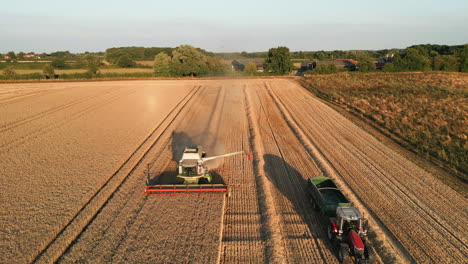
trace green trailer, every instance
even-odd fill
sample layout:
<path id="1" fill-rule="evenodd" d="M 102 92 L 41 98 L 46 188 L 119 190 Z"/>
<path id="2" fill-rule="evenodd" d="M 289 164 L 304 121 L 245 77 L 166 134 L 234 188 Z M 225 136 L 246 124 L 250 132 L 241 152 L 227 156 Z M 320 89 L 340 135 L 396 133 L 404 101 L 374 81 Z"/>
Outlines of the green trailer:
<path id="1" fill-rule="evenodd" d="M 325 216 L 332 217 L 336 217 L 336 211 L 338 206 L 351 206 L 351 204 L 348 200 L 338 188 L 332 179 L 324 177 L 316 177 L 308 180 L 308 186 L 310 197 L 310 201 L 313 208 L 318 211 L 322 211 Z"/>

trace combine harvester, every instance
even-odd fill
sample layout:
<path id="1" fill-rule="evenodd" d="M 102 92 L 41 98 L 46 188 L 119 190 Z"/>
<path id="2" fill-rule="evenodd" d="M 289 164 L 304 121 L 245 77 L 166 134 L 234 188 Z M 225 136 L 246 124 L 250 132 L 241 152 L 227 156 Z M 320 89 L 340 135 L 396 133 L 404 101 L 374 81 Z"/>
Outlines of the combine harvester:
<path id="1" fill-rule="evenodd" d="M 214 184 L 212 176 L 208 168 L 204 162 L 216 159 L 245 153 L 244 151 L 240 151 L 212 157 L 206 157 L 206 154 L 200 146 L 190 146 L 185 148 L 181 159 L 178 165 L 176 180 L 184 182 L 177 184 L 166 184 L 150 185 L 149 172 L 148 169 L 146 192 L 147 195 L 154 194 L 194 194 L 199 193 L 214 194 L 218 193 L 225 194 L 228 190 L 227 185 L 222 183 Z M 246 154 L 249 160 L 251 160 L 251 154 Z"/>
<path id="2" fill-rule="evenodd" d="M 323 177 L 308 179 L 308 188 L 311 200 L 310 200 L 313 210 L 320 211 L 329 219 L 328 232 L 328 237 L 331 241 L 338 249 L 338 254 L 339 260 L 343 263 L 347 263 L 351 260 L 356 264 L 366 264 L 371 263 L 369 255 L 370 247 L 366 242 L 367 231 L 364 227 L 364 218 L 356 208 L 351 206 L 351 204 L 341 191 L 337 187 L 332 179 Z"/>

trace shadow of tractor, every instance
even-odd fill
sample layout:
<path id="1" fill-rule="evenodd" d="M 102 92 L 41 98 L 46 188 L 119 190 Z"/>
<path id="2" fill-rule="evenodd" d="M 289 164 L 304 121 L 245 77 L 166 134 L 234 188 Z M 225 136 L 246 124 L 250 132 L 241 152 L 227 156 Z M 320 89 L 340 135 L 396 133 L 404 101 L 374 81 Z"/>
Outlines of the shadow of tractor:
<path id="1" fill-rule="evenodd" d="M 319 245 L 321 244 L 320 239 L 331 251 L 336 251 L 328 239 L 325 230 L 327 223 L 325 217 L 318 212 L 313 210 L 309 202 L 307 186 L 307 178 L 319 177 L 321 175 L 303 175 L 289 164 L 282 158 L 275 155 L 265 154 L 263 157 L 265 162 L 264 169 L 268 178 L 273 184 L 291 203 L 295 212 L 301 217 L 302 222 L 306 224 L 308 228 L 301 233 L 289 234 L 285 239 L 310 239 L 314 240 L 314 244 Z M 324 261 L 327 259 L 322 248 L 318 247 L 317 250 Z M 288 213 L 286 213 L 282 216 L 286 225 L 296 223 L 288 221 Z"/>

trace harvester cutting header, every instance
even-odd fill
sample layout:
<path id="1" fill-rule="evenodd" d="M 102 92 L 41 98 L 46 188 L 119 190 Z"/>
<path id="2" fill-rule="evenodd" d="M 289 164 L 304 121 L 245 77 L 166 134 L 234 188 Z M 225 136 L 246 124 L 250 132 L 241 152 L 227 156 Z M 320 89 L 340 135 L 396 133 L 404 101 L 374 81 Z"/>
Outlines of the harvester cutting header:
<path id="1" fill-rule="evenodd" d="M 149 179 L 146 188 L 146 194 L 166 194 L 189 193 L 227 193 L 227 185 L 223 184 L 213 184 L 213 178 L 208 168 L 204 162 L 245 153 L 244 151 L 234 152 L 216 156 L 207 157 L 206 151 L 205 153 L 200 146 L 189 146 L 186 147 L 178 164 L 177 174 L 176 178 L 184 180 L 182 184 L 173 184 L 149 185 Z M 247 152 L 246 155 L 250 161 L 251 157 Z"/>

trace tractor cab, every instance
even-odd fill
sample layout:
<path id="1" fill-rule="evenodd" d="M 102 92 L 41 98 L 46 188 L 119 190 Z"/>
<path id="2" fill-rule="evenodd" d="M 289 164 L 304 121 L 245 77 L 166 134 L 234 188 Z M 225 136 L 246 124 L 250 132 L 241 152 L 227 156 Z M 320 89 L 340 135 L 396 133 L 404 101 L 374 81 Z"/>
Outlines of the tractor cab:
<path id="1" fill-rule="evenodd" d="M 338 256 L 341 262 L 346 264 L 350 256 L 355 259 L 354 263 L 369 263 L 369 250 L 366 239 L 367 230 L 364 229 L 364 218 L 356 208 L 347 206 L 339 206 L 337 209 L 336 228 L 338 232 L 336 236 L 336 242 L 340 245 L 340 249 L 338 253 Z"/>
<path id="2" fill-rule="evenodd" d="M 336 223 L 340 234 L 347 234 L 351 230 L 355 230 L 360 235 L 365 235 L 367 231 L 364 228 L 364 220 L 361 214 L 356 208 L 347 206 L 339 206 L 336 212 L 337 216 Z"/>

